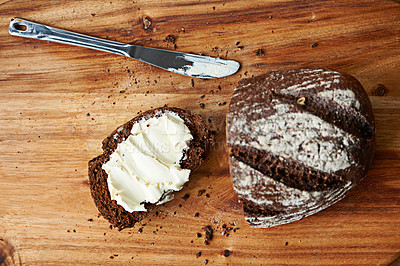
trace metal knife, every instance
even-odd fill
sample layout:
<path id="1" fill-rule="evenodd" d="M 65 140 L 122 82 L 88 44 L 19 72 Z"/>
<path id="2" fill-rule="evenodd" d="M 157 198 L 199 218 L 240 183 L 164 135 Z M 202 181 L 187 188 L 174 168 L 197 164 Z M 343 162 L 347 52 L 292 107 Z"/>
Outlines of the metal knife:
<path id="1" fill-rule="evenodd" d="M 14 36 L 18 36 L 55 42 L 89 48 L 121 55 L 133 58 L 160 68 L 176 73 L 192 77 L 206 79 L 226 77 L 237 72 L 241 65 L 236 61 L 197 55 L 173 51 L 152 48 L 116 42 L 93 37 L 59 29 L 25 20 L 20 18 L 13 18 L 9 25 L 9 33 Z"/>

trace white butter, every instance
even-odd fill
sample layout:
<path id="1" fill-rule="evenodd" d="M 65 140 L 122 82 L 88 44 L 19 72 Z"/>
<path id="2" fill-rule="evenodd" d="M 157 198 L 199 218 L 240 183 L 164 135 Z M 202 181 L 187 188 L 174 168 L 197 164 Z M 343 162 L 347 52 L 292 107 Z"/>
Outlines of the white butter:
<path id="1" fill-rule="evenodd" d="M 172 197 L 161 199 L 165 192 L 170 190 L 177 191 L 189 180 L 190 170 L 180 168 L 180 161 L 190 141 L 193 137 L 184 122 L 177 114 L 167 111 L 160 116 L 151 118 L 147 120 L 143 119 L 133 125 L 130 136 L 118 145 L 115 151 L 110 155 L 110 159 L 102 167 L 108 175 L 107 182 L 111 197 L 128 212 L 141 211 L 146 211 L 143 202 L 160 204 L 171 199 Z"/>
<path id="2" fill-rule="evenodd" d="M 231 75 L 237 71 L 240 66 L 237 62 L 232 61 L 228 63 L 216 58 L 211 58 L 201 57 L 194 55 L 186 54 L 182 54 L 181 58 L 187 61 L 193 63 L 190 65 L 186 65 L 182 68 L 168 68 L 169 71 L 180 74 L 194 77 L 207 78 L 223 77 Z"/>

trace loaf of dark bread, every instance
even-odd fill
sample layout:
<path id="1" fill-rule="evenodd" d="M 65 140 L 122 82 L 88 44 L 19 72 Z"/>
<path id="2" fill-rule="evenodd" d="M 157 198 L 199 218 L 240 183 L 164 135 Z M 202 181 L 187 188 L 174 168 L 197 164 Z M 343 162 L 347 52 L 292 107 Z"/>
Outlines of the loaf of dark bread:
<path id="1" fill-rule="evenodd" d="M 235 191 L 243 205 L 246 219 L 251 226 L 263 228 L 287 223 L 298 220 L 322 210 L 338 201 L 365 176 L 374 156 L 375 136 L 375 124 L 370 101 L 361 84 L 353 77 L 344 73 L 323 69 L 298 69 L 286 71 L 274 71 L 252 78 L 241 80 L 234 92 L 227 117 L 227 140 L 230 151 L 230 171 Z"/>
<path id="2" fill-rule="evenodd" d="M 200 116 L 189 111 L 177 108 L 165 107 L 150 110 L 143 113 L 117 128 L 107 138 L 103 140 L 102 146 L 104 153 L 90 161 L 88 165 L 89 183 L 92 197 L 101 215 L 109 221 L 112 225 L 121 229 L 131 227 L 137 222 L 141 220 L 156 207 L 156 204 L 144 202 L 147 211 L 137 211 L 131 212 L 127 211 L 114 200 L 111 197 L 107 181 L 108 175 L 102 167 L 110 160 L 110 156 L 117 148 L 120 143 L 124 141 L 131 135 L 131 131 L 134 125 L 140 121 L 160 116 L 166 112 L 173 113 L 179 116 L 184 122 L 193 137 L 190 141 L 179 163 L 180 167 L 183 169 L 195 170 L 204 160 L 207 150 L 213 142 L 213 137 Z M 166 195 L 172 191 L 165 191 Z"/>

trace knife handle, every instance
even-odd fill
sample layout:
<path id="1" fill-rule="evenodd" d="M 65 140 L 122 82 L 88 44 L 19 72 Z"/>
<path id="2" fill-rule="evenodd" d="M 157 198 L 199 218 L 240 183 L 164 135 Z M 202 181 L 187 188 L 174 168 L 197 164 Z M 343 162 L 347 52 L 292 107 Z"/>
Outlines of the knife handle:
<path id="1" fill-rule="evenodd" d="M 99 50 L 102 51 L 109 52 L 121 55 L 128 56 L 129 48 L 131 45 L 102 39 L 89 36 L 68 31 L 59 29 L 18 18 L 13 18 L 9 25 L 9 33 L 14 36 L 44 40 L 66 44 Z"/>

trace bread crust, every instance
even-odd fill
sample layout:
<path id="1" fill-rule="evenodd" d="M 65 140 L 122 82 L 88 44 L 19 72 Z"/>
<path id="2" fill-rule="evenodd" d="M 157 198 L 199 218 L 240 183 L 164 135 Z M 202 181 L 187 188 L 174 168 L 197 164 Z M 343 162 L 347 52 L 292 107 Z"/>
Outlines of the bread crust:
<path id="1" fill-rule="evenodd" d="M 301 219 L 325 208 L 343 198 L 348 190 L 357 185 L 366 174 L 373 160 L 375 144 L 375 123 L 371 104 L 367 94 L 360 83 L 353 77 L 345 73 L 324 69 L 297 69 L 282 71 L 273 71 L 256 77 L 240 80 L 231 101 L 227 118 L 227 140 L 230 153 L 230 171 L 235 190 L 244 205 L 245 214 L 249 223 L 255 227 L 268 227 Z M 267 135 L 275 134 L 274 138 L 284 139 L 292 134 L 294 141 L 298 132 L 308 136 L 307 130 L 315 128 L 329 127 L 341 137 L 328 136 L 321 131 L 317 137 L 322 145 L 327 143 L 350 159 L 343 162 L 346 167 L 330 170 L 317 168 L 293 157 L 299 157 L 303 145 L 298 145 L 298 151 L 292 151 L 291 157 L 275 153 L 259 140 L 270 139 Z M 294 120 L 303 116 L 307 123 L 300 122 L 296 124 L 279 117 L 287 117 Z M 295 128 L 311 124 L 310 128 L 301 129 Z M 283 132 L 286 128 L 285 137 L 275 132 Z M 265 132 L 260 128 L 275 129 Z M 311 140 L 305 137 L 303 143 Z M 318 155 L 321 149 L 318 142 L 318 149 Z M 275 150 L 282 151 L 282 147 Z M 274 119 L 278 120 L 275 125 Z M 285 128 L 279 131 L 280 127 Z"/>

